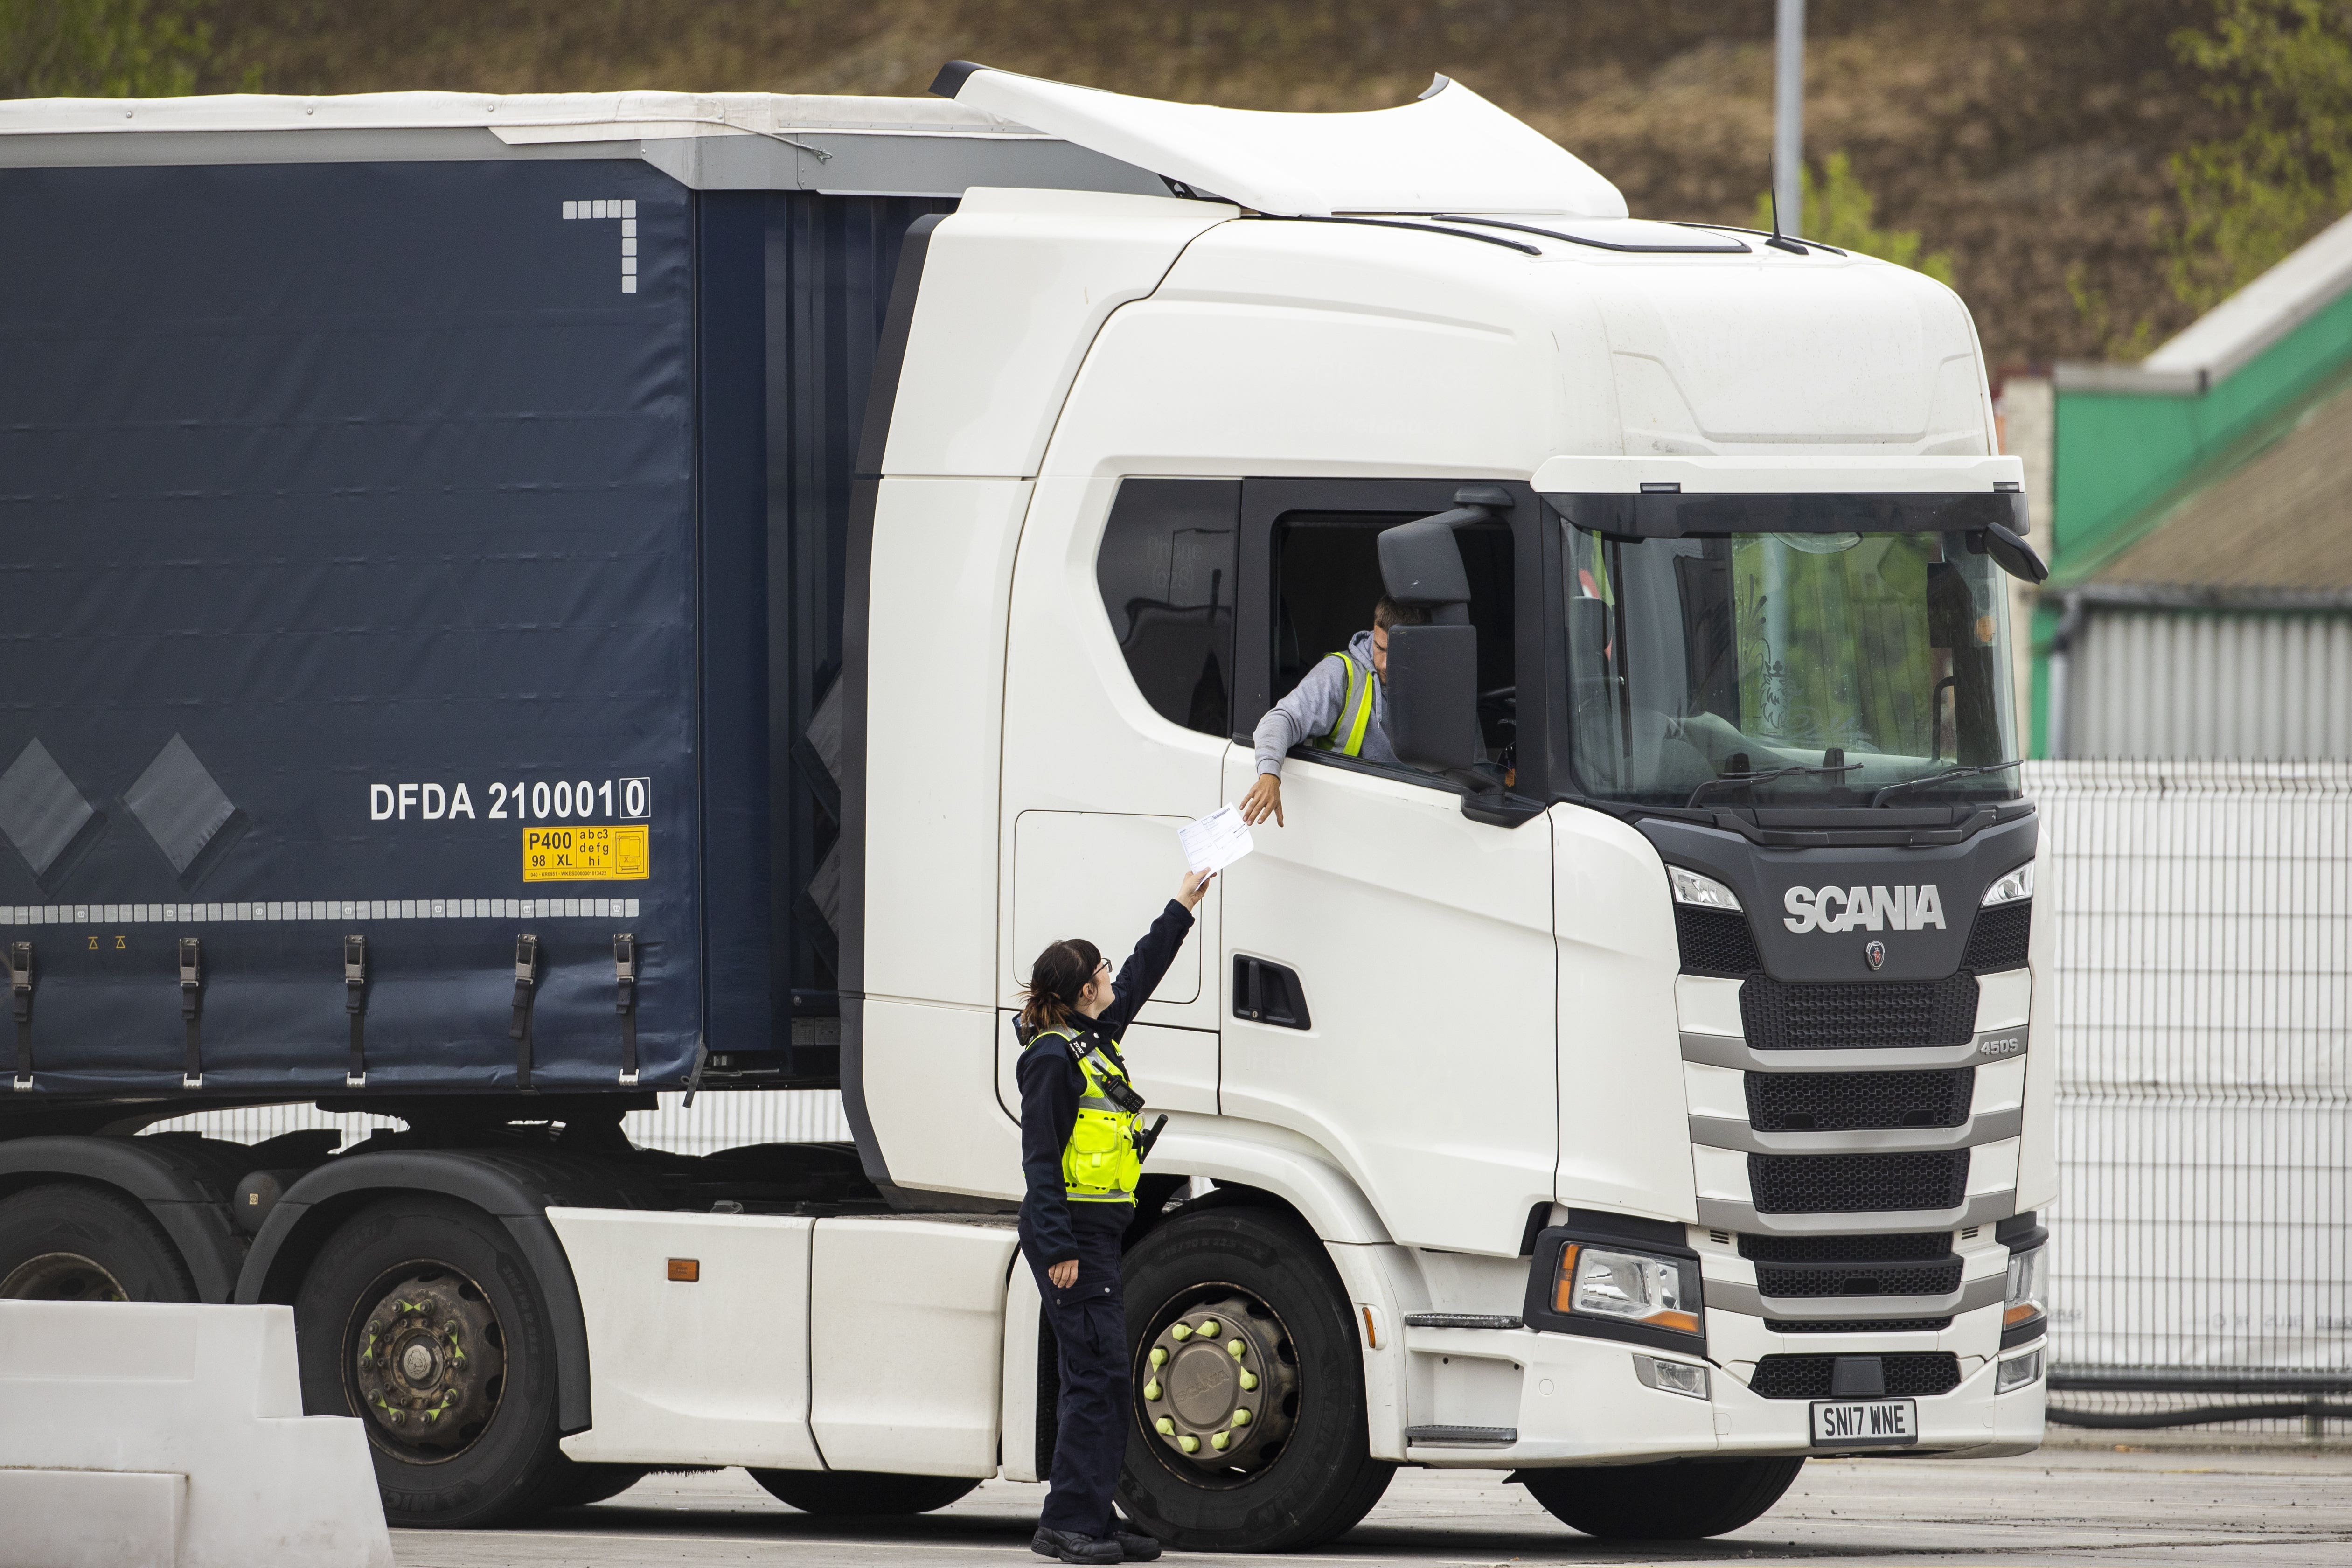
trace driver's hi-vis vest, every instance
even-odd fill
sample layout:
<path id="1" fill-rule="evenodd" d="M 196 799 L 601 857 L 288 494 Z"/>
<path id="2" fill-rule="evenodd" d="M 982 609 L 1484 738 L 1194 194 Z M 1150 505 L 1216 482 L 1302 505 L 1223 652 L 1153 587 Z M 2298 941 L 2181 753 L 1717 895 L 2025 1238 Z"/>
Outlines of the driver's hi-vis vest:
<path id="1" fill-rule="evenodd" d="M 1094 1043 L 1083 1044 L 1066 1029 L 1047 1029 L 1031 1037 L 1030 1046 L 1052 1037 L 1066 1039 L 1084 1081 L 1072 1131 L 1063 1152 L 1061 1168 L 1069 1202 L 1133 1203 L 1142 1163 L 1137 1147 L 1138 1113 L 1123 1110 L 1102 1091 L 1106 1079 L 1131 1083 L 1122 1067 Z"/>
<path id="2" fill-rule="evenodd" d="M 1328 731 L 1309 741 L 1312 746 L 1352 757 L 1360 755 L 1373 710 L 1375 683 L 1372 671 L 1360 668 L 1353 655 L 1345 649 L 1326 656 L 1339 659 L 1344 671 L 1346 684 L 1337 717 Z"/>

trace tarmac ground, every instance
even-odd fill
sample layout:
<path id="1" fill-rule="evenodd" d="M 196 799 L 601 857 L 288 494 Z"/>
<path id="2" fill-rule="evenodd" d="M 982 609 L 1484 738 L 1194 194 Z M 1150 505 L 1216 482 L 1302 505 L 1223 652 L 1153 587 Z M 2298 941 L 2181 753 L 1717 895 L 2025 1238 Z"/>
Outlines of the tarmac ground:
<path id="1" fill-rule="evenodd" d="M 2258 1565 L 2262 1568 L 2346 1568 L 2352 1563 L 2352 1445 L 2220 1448 L 2080 1442 L 2017 1458 L 1989 1460 L 1813 1459 L 1778 1506 L 1748 1528 L 1711 1542 L 1637 1546 L 1591 1540 L 1551 1520 L 1523 1489 L 1494 1472 L 1401 1469 L 1382 1501 L 1357 1529 L 1323 1549 L 1282 1559 L 1169 1553 L 1163 1563 L 1213 1568 L 1276 1563 L 1444 1565 L 1673 1563 L 1752 1560 L 1859 1568 L 1947 1564 Z M 1026 1550 L 1044 1488 L 990 1481 L 951 1507 L 914 1519 L 846 1521 L 803 1515 L 772 1500 L 740 1470 L 651 1477 L 608 1502 L 551 1515 L 527 1528 L 492 1531 L 394 1531 L 400 1567 L 698 1568 L 706 1564 L 922 1565 L 1042 1563 Z"/>

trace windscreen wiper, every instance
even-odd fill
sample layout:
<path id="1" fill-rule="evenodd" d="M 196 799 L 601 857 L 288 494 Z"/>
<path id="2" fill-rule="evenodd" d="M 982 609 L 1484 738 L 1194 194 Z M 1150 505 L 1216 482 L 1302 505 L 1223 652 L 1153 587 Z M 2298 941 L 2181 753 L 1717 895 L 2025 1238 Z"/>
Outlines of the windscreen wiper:
<path id="1" fill-rule="evenodd" d="M 2021 760 L 2011 760 L 1996 763 L 1969 765 L 1885 786 L 1874 793 L 1871 803 L 1874 807 L 1883 805 L 1891 796 L 1903 792 L 1932 785 L 1952 780 L 2014 768 L 2021 765 Z"/>
<path id="2" fill-rule="evenodd" d="M 1834 775 L 1860 769 L 1861 763 L 1843 763 L 1834 766 L 1790 765 L 1761 772 L 1724 774 L 1700 784 L 1691 795 L 1684 809 L 1695 809 L 1713 791 L 1742 785 L 1750 785 L 1797 775 Z"/>

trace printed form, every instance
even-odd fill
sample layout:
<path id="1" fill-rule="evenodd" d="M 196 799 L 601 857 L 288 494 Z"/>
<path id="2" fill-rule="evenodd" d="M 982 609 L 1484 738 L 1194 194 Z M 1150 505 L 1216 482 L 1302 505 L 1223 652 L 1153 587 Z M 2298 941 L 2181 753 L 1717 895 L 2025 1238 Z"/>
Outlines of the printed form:
<path id="1" fill-rule="evenodd" d="M 1177 829 L 1190 871 L 1219 871 L 1254 851 L 1252 833 L 1234 806 L 1229 805 L 1210 815 Z"/>

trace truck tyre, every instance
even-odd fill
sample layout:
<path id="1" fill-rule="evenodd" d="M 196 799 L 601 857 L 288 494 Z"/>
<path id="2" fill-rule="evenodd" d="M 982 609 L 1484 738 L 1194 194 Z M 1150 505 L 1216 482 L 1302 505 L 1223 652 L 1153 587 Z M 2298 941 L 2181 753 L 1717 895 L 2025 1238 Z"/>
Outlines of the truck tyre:
<path id="1" fill-rule="evenodd" d="M 58 1183 L 34 1187 L 0 1201 L 0 1299 L 85 1301 L 193 1302 L 197 1299 L 192 1278 L 174 1247 L 141 1204 L 118 1193 L 84 1183 Z"/>
<path id="2" fill-rule="evenodd" d="M 562 1496 L 567 1465 L 558 1449 L 555 1356 L 548 1311 L 524 1256 L 497 1219 L 454 1200 L 418 1194 L 382 1200 L 357 1214 L 329 1238 L 305 1277 L 294 1303 L 304 1405 L 308 1413 L 358 1416 L 368 1435 L 387 1521 L 397 1527 L 480 1528 L 532 1512 Z"/>
<path id="3" fill-rule="evenodd" d="M 1802 1457 L 1714 1460 L 1691 1460 L 1627 1466 L 1522 1470 L 1517 1477 L 1547 1511 L 1580 1532 L 1607 1540 L 1694 1540 L 1719 1535 L 1744 1526 L 1764 1514 L 1785 1493 L 1805 1462 Z"/>
<path id="4" fill-rule="evenodd" d="M 628 1489 L 649 1474 L 649 1466 L 606 1463 L 582 1463 L 561 1457 L 541 1506 L 551 1509 L 583 1507 L 605 1500 Z"/>
<path id="5" fill-rule="evenodd" d="M 1349 1531 L 1380 1500 L 1396 1467 L 1370 1457 L 1361 1357 L 1353 1315 L 1321 1242 L 1297 1222 L 1272 1211 L 1234 1205 L 1177 1215 L 1151 1231 L 1124 1260 L 1135 1413 L 1118 1494 L 1129 1514 L 1150 1533 L 1185 1552 L 1283 1551 L 1314 1546 Z"/>
<path id="6" fill-rule="evenodd" d="M 810 1471 L 753 1468 L 749 1472 L 755 1481 L 778 1500 L 801 1511 L 824 1516 L 904 1516 L 928 1512 L 955 1502 L 979 1486 L 976 1479 L 847 1471 Z"/>

